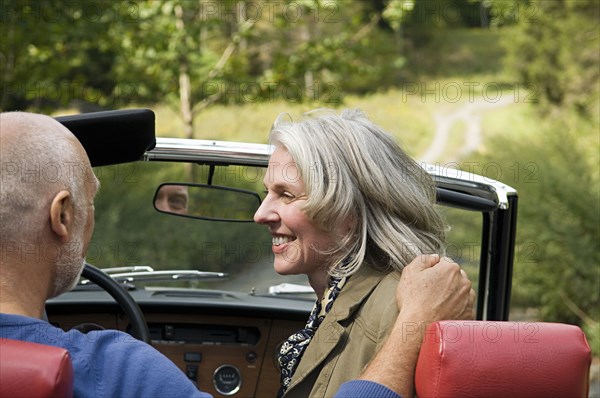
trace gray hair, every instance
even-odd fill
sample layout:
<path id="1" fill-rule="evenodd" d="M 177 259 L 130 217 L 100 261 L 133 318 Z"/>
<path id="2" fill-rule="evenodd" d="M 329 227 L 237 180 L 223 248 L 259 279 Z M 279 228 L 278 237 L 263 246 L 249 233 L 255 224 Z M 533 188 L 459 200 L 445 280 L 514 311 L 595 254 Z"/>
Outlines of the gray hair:
<path id="1" fill-rule="evenodd" d="M 50 117 L 20 112 L 0 113 L 0 128 L 2 144 L 0 148 L 1 168 L 0 211 L 0 234 L 2 241 L 29 242 L 40 240 L 44 225 L 41 221 L 46 215 L 52 200 L 60 190 L 70 191 L 76 211 L 74 216 L 83 222 L 86 216 L 85 197 L 85 178 L 91 178 L 89 161 L 78 149 L 76 138 L 58 122 Z"/>
<path id="2" fill-rule="evenodd" d="M 303 119 L 297 122 L 286 121 L 279 115 L 271 131 L 270 140 L 272 145 L 286 149 L 296 163 L 305 185 L 307 198 L 302 209 L 318 228 L 331 233 L 346 220 L 351 220 L 348 232 L 343 232 L 338 246 L 327 250 L 333 260 L 328 271 L 332 276 L 345 276 L 356 272 L 363 262 L 383 271 L 401 270 L 418 255 L 429 253 L 445 254 L 445 224 L 435 208 L 435 186 L 431 177 L 411 158 L 401 149 L 392 136 L 374 124 L 359 110 L 345 110 L 339 115 L 331 110 L 317 110 L 305 114 Z"/>

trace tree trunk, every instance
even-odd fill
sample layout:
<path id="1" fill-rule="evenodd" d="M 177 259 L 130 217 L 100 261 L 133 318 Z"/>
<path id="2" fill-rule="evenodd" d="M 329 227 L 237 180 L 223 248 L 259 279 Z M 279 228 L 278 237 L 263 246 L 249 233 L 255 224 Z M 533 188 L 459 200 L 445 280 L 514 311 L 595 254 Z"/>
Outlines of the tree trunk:
<path id="1" fill-rule="evenodd" d="M 194 132 L 192 106 L 191 83 L 190 81 L 188 60 L 185 51 L 179 54 L 180 65 L 179 72 L 179 87 L 180 111 L 183 123 L 184 133 L 184 137 L 190 139 L 194 139 Z M 184 12 L 181 5 L 176 5 L 174 10 L 176 17 L 176 29 L 183 33 L 181 37 L 185 36 Z M 186 173 L 192 182 L 195 182 L 195 176 L 193 164 L 191 163 L 186 164 Z"/>
<path id="2" fill-rule="evenodd" d="M 187 62 L 180 64 L 179 84 L 180 108 L 182 118 L 184 125 L 184 134 L 185 138 L 192 139 L 194 138 L 194 133 L 192 109 L 191 96 L 191 86 Z"/>

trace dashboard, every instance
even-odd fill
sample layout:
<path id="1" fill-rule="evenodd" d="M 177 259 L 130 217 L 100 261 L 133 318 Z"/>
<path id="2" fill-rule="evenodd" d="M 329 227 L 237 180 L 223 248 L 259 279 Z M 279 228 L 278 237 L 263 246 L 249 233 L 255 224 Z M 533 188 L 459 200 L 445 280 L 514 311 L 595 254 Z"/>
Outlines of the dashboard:
<path id="1" fill-rule="evenodd" d="M 294 299 L 210 290 L 157 290 L 133 290 L 132 295 L 144 313 L 150 332 L 152 346 L 171 360 L 202 390 L 215 396 L 252 397 L 275 397 L 279 388 L 279 372 L 276 359 L 279 346 L 291 334 L 304 326 L 312 305 L 312 300 Z M 49 322 L 65 330 L 75 328 L 83 332 L 96 329 L 115 329 L 127 332 L 130 327 L 129 320 L 109 295 L 101 291 L 72 291 L 49 301 L 46 306 Z"/>

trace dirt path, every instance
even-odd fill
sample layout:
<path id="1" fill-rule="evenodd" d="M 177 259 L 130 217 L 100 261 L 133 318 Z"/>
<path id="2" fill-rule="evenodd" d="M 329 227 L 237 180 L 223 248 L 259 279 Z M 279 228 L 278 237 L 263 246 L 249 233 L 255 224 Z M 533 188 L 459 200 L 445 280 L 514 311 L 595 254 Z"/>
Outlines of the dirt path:
<path id="1" fill-rule="evenodd" d="M 431 163 L 442 160 L 456 161 L 463 156 L 476 150 L 482 144 L 481 129 L 482 114 L 487 111 L 509 105 L 514 102 L 513 98 L 505 96 L 496 102 L 487 101 L 482 99 L 467 103 L 457 110 L 448 113 L 438 112 L 434 115 L 434 119 L 436 127 L 433 141 L 431 144 L 418 159 L 422 162 Z M 463 121 L 466 127 L 464 134 L 464 140 L 458 153 L 450 154 L 453 159 L 448 159 L 448 154 L 445 152 L 453 124 L 458 121 Z"/>

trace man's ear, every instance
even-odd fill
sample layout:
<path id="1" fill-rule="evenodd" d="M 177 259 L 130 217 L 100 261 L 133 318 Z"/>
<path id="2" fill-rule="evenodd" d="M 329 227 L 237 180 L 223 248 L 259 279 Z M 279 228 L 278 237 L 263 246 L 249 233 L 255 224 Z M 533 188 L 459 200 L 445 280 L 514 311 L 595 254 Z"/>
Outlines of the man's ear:
<path id="1" fill-rule="evenodd" d="M 52 229 L 59 237 L 63 242 L 67 241 L 72 224 L 73 216 L 73 205 L 71 195 L 68 191 L 62 190 L 56 195 L 52 201 L 50 209 L 50 220 Z"/>

